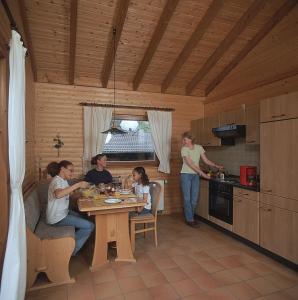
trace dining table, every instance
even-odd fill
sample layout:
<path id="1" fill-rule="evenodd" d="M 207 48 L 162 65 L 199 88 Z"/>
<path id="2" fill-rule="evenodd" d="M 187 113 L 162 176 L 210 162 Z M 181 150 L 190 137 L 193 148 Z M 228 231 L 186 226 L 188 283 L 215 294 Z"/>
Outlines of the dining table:
<path id="1" fill-rule="evenodd" d="M 129 213 L 137 210 L 138 207 L 143 207 L 146 203 L 143 199 L 139 199 L 136 195 L 130 193 L 128 194 L 122 194 L 118 193 L 112 196 L 97 194 L 87 197 L 83 194 L 78 200 L 78 207 L 80 212 L 84 212 L 91 216 L 95 216 L 95 243 L 92 262 L 90 268 L 92 272 L 109 262 L 108 257 L 108 242 L 116 242 L 116 247 L 117 255 L 114 261 L 131 262 L 137 261 L 134 257 L 131 246 L 129 231 Z"/>

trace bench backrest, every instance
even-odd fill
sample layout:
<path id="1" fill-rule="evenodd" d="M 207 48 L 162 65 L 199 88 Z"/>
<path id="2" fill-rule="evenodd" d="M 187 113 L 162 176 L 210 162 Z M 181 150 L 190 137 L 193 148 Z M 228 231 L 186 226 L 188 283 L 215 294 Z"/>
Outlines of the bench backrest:
<path id="1" fill-rule="evenodd" d="M 24 200 L 25 216 L 27 226 L 29 227 L 32 232 L 34 232 L 37 224 L 40 218 L 40 214 L 41 212 L 40 207 L 37 190 L 35 187 L 27 196 Z"/>

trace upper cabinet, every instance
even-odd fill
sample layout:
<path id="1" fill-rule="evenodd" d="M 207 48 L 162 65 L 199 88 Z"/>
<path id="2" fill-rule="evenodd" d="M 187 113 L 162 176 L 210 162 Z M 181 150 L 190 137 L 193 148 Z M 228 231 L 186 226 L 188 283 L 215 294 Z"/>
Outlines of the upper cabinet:
<path id="1" fill-rule="evenodd" d="M 242 109 L 238 109 L 234 110 L 226 111 L 220 113 L 219 116 L 219 122 L 220 126 L 231 124 L 235 124 L 240 125 L 245 124 L 245 111 Z"/>
<path id="2" fill-rule="evenodd" d="M 266 99 L 262 101 L 261 102 L 261 122 L 265 122 L 281 120 L 286 119 L 297 118 L 298 116 L 298 92 L 279 96 L 274 98 Z"/>
<path id="3" fill-rule="evenodd" d="M 260 106 L 258 105 L 254 105 L 250 106 L 247 106 L 245 110 L 245 114 L 246 134 L 246 143 L 249 144 L 259 144 L 260 142 L 260 124 L 259 126 L 260 120 Z"/>
<path id="4" fill-rule="evenodd" d="M 193 134 L 195 138 L 195 143 L 202 145 L 204 144 L 205 137 L 204 132 L 204 119 L 202 118 L 203 119 L 199 119 L 191 121 L 191 131 Z"/>
<path id="5" fill-rule="evenodd" d="M 214 116 L 206 117 L 204 120 L 204 134 L 203 145 L 206 146 L 220 146 L 221 144 L 221 139 L 218 138 L 214 136 L 214 135 L 212 132 L 212 128 L 220 127 L 219 126 L 219 116 L 217 115 L 212 115 Z"/>

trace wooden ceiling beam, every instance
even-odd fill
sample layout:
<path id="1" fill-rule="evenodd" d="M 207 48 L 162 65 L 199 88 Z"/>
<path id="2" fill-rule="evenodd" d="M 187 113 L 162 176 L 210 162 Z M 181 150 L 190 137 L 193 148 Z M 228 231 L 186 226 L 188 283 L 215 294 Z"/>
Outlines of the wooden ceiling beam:
<path id="1" fill-rule="evenodd" d="M 18 0 L 23 27 L 25 36 L 26 42 L 28 48 L 29 56 L 31 63 L 31 67 L 33 75 L 34 81 L 37 81 L 37 72 L 35 55 L 30 32 L 26 10 L 24 2 L 24 0 Z"/>
<path id="2" fill-rule="evenodd" d="M 257 33 L 252 40 L 250 40 L 240 52 L 225 68 L 207 87 L 205 92 L 207 97 L 211 93 L 218 84 L 221 83 L 228 74 L 246 57 L 251 50 L 255 48 L 258 44 L 277 24 L 294 8 L 298 1 L 292 0 L 287 0 L 279 9 L 273 16 Z"/>
<path id="3" fill-rule="evenodd" d="M 218 61 L 230 47 L 237 38 L 243 31 L 247 26 L 256 16 L 261 9 L 265 4 L 267 0 L 254 0 L 254 1 L 242 16 L 229 33 L 216 49 L 199 71 L 195 75 L 186 87 L 186 95 L 190 95 L 191 93 L 197 85 Z"/>
<path id="4" fill-rule="evenodd" d="M 73 0 L 71 1 L 70 12 L 70 32 L 69 53 L 69 84 L 72 85 L 74 84 L 75 70 L 75 65 L 76 45 L 77 24 L 77 21 L 78 0 Z"/>
<path id="5" fill-rule="evenodd" d="M 134 78 L 133 83 L 133 90 L 137 90 L 149 65 L 158 46 L 164 34 L 170 20 L 178 4 L 179 0 L 167 0 L 154 32 L 150 42 L 148 46 L 141 62 Z"/>
<path id="6" fill-rule="evenodd" d="M 213 1 L 207 10 L 205 14 L 199 23 L 191 36 L 184 47 L 182 51 L 179 55 L 174 63 L 171 68 L 163 82 L 161 88 L 161 93 L 165 93 L 168 88 L 192 52 L 207 30 L 209 26 L 213 20 L 216 16 L 223 4 L 223 0 L 213 0 Z"/>
<path id="7" fill-rule="evenodd" d="M 112 68 L 114 61 L 114 57 L 112 49 L 113 49 L 113 28 L 116 28 L 115 44 L 115 48 L 116 52 L 120 39 L 123 28 L 127 13 L 130 0 L 118 0 L 113 19 L 113 25 L 109 34 L 109 39 L 105 55 L 104 63 L 101 75 L 101 82 L 103 87 L 106 88 L 109 80 Z"/>

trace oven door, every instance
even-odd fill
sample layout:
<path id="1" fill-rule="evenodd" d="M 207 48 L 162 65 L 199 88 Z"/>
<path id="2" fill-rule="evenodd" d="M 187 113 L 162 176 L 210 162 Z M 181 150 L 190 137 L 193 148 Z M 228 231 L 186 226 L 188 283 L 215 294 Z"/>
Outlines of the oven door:
<path id="1" fill-rule="evenodd" d="M 212 184 L 211 184 L 209 192 L 209 215 L 210 215 L 227 223 L 232 225 L 233 223 L 233 196 L 232 192 L 223 190 L 220 188 L 216 187 L 212 188 Z"/>

